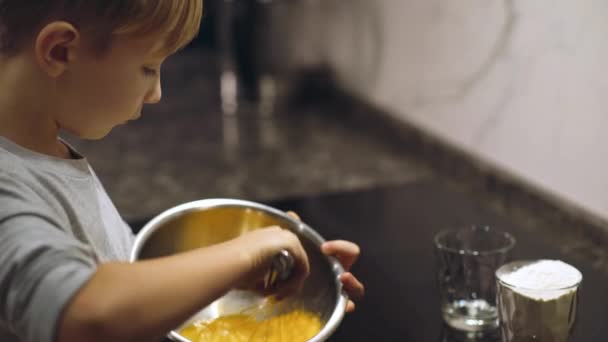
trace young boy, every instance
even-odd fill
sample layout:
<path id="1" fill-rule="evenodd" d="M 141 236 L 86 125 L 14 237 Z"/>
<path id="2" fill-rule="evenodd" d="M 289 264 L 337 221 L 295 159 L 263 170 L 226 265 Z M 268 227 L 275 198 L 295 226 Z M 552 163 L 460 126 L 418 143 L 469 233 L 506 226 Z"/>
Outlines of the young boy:
<path id="1" fill-rule="evenodd" d="M 280 291 L 288 293 L 300 287 L 308 272 L 307 256 L 296 236 L 277 227 L 261 229 L 224 243 L 174 256 L 136 263 L 126 263 L 134 237 L 117 212 L 86 160 L 59 138 L 60 131 L 65 130 L 85 139 L 97 139 L 106 135 L 113 127 L 139 117 L 143 104 L 157 103 L 161 98 L 160 69 L 164 60 L 194 37 L 198 30 L 202 8 L 201 0 L 0 0 L 0 342 L 156 341 L 191 315 L 232 288 L 255 283 L 267 269 L 273 256 L 282 249 L 288 249 L 297 260 L 293 277 Z M 323 253 L 337 256 L 348 270 L 360 251 L 355 244 L 345 241 L 331 241 L 322 246 Z M 363 285 L 347 271 L 341 278 L 347 291 L 354 299 L 363 295 Z M 354 310 L 352 301 L 347 309 Z"/>

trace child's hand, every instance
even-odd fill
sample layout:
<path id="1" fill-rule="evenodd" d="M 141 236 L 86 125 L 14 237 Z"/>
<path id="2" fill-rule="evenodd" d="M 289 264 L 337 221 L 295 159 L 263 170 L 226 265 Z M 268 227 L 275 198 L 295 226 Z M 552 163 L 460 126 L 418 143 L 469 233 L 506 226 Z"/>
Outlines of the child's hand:
<path id="1" fill-rule="evenodd" d="M 342 240 L 326 241 L 321 247 L 321 250 L 323 254 L 336 257 L 341 263 L 345 271 L 340 277 L 341 280 L 344 286 L 344 289 L 348 294 L 350 298 L 346 308 L 346 312 L 351 312 L 355 310 L 355 303 L 350 299 L 359 300 L 364 296 L 365 291 L 364 286 L 353 274 L 349 272 L 352 266 L 358 258 L 360 254 L 360 250 L 359 246 L 351 242 Z M 291 211 L 287 213 L 294 218 L 300 220 L 299 216 Z"/>
<path id="2" fill-rule="evenodd" d="M 360 249 L 359 246 L 351 242 L 342 240 L 326 241 L 321 247 L 323 254 L 336 257 L 344 267 L 345 271 L 340 277 L 340 279 L 344 285 L 344 289 L 349 295 L 349 300 L 346 308 L 346 312 L 351 312 L 355 310 L 355 304 L 351 299 L 356 300 L 360 300 L 364 295 L 364 285 L 351 273 L 349 271 L 351 267 L 356 261 L 360 253 Z"/>
<path id="3" fill-rule="evenodd" d="M 297 236 L 289 231 L 276 226 L 254 230 L 241 236 L 234 240 L 239 250 L 246 258 L 250 266 L 250 272 L 243 280 L 238 288 L 250 288 L 268 294 L 273 293 L 280 297 L 284 297 L 297 292 L 302 288 L 305 280 L 309 274 L 310 268 L 307 255 Z M 280 284 L 277 288 L 265 289 L 263 285 L 263 277 L 269 269 L 273 259 L 282 250 L 287 250 L 293 257 L 295 262 L 290 276 L 286 282 Z"/>

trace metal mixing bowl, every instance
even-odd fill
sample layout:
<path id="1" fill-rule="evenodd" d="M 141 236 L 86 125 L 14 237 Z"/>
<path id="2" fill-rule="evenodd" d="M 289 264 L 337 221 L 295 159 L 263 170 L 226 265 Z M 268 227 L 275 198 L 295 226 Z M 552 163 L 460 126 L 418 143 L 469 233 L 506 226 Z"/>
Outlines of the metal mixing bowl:
<path id="1" fill-rule="evenodd" d="M 130 258 L 131 262 L 146 259 L 165 256 L 215 244 L 234 238 L 249 231 L 264 227 L 276 225 L 294 232 L 300 239 L 308 255 L 311 268 L 311 272 L 301 292 L 287 299 L 284 307 L 301 308 L 319 314 L 324 325 L 321 331 L 309 341 L 315 342 L 324 341 L 330 337 L 342 320 L 347 302 L 347 296 L 343 291 L 339 276 L 344 270 L 336 258 L 324 256 L 320 251 L 320 245 L 325 241 L 319 234 L 306 224 L 292 218 L 280 210 L 254 202 L 230 199 L 208 199 L 183 204 L 165 211 L 147 223 L 137 236 Z M 203 309 L 182 325 L 178 330 L 198 319 L 213 319 L 221 316 L 238 313 L 262 302 L 262 297 L 252 292 L 233 290 Z M 176 331 L 171 331 L 167 337 L 180 342 L 191 342 Z M 200 262 L 213 262 L 213 260 L 204 260 Z"/>

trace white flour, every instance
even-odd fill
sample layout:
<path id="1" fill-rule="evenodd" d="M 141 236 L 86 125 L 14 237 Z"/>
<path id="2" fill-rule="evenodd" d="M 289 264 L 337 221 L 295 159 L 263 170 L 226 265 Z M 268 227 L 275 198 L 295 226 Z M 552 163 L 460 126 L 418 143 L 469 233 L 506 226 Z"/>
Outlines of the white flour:
<path id="1" fill-rule="evenodd" d="M 533 299 L 546 301 L 556 299 L 574 290 L 572 289 L 563 289 L 576 285 L 582 281 L 582 274 L 574 267 L 561 261 L 555 260 L 540 260 L 540 261 L 524 266 L 511 273 L 503 274 L 500 278 L 503 282 L 512 286 L 514 291 Z"/>

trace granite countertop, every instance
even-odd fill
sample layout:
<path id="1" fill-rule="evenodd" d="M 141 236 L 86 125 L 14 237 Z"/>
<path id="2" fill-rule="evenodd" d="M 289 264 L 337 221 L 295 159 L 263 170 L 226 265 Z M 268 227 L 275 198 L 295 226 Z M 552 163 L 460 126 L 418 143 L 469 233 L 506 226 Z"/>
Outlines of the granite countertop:
<path id="1" fill-rule="evenodd" d="M 390 142 L 369 134 L 365 130 L 355 129 L 353 121 L 348 119 L 350 108 L 332 100 L 315 103 L 302 103 L 278 110 L 271 116 L 263 117 L 247 106 L 233 116 L 225 116 L 220 112 L 217 76 L 212 55 L 198 50 L 188 50 L 169 59 L 164 69 L 163 99 L 159 104 L 144 108 L 142 119 L 117 128 L 107 137 L 99 141 L 83 141 L 68 138 L 89 160 L 119 210 L 127 220 L 151 216 L 180 203 L 204 198 L 221 197 L 252 199 L 261 201 L 333 191 L 343 191 L 384 185 L 399 184 L 428 177 L 431 171 Z"/>
<path id="2" fill-rule="evenodd" d="M 569 203 L 564 203 L 548 194 L 451 146 L 431 135 L 393 117 L 371 105 L 331 87 L 317 89 L 316 95 L 294 103 L 269 116 L 259 116 L 252 107 L 245 106 L 234 116 L 222 116 L 219 104 L 217 67 L 211 53 L 194 49 L 185 51 L 167 61 L 164 72 L 164 98 L 160 104 L 144 109 L 144 115 L 140 120 L 118 128 L 102 141 L 81 141 L 68 138 L 90 161 L 120 211 L 128 221 L 148 218 L 168 208 L 187 201 L 213 197 L 241 198 L 266 202 L 280 199 L 379 187 L 388 187 L 423 181 L 436 181 L 465 194 L 493 212 L 517 221 L 523 229 L 539 232 L 568 255 L 590 261 L 596 269 L 608 273 L 608 253 L 604 252 L 608 241 L 607 224 Z"/>

